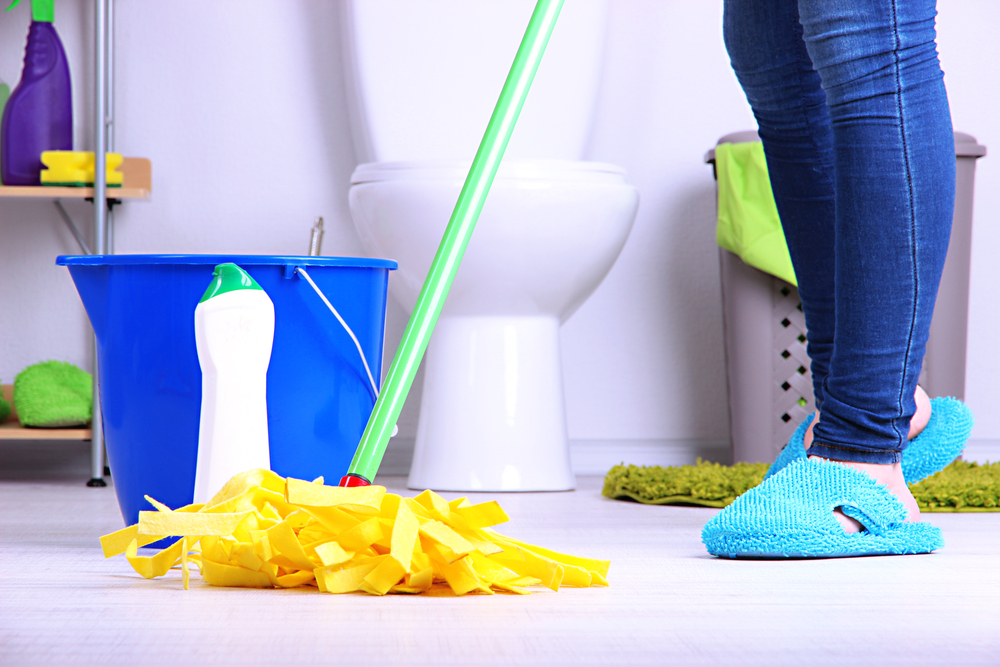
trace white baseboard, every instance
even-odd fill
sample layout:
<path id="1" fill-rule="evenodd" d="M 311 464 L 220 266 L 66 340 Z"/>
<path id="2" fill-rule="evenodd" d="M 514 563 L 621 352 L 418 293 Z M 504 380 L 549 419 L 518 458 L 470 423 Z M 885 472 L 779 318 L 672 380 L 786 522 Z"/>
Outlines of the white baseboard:
<path id="1" fill-rule="evenodd" d="M 699 458 L 714 462 L 727 463 L 731 460 L 729 441 L 695 440 L 643 439 L 623 440 L 581 440 L 570 440 L 570 449 L 573 472 L 578 475 L 605 475 L 614 465 L 667 466 L 692 465 Z"/>
<path id="2" fill-rule="evenodd" d="M 571 465 L 575 475 L 604 475 L 615 465 L 622 464 L 671 466 L 693 464 L 698 458 L 727 464 L 731 457 L 728 441 L 700 440 L 637 439 L 630 440 L 590 439 L 570 440 Z M 390 440 L 379 471 L 387 475 L 408 475 L 413 455 L 414 439 L 397 437 Z"/>

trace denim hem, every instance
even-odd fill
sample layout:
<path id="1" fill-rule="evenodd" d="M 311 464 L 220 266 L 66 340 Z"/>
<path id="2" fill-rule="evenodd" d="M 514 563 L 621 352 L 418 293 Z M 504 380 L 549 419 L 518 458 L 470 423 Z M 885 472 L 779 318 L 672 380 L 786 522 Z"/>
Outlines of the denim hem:
<path id="1" fill-rule="evenodd" d="M 887 450 L 876 450 L 829 445 L 813 442 L 807 452 L 809 456 L 817 456 L 828 459 L 845 462 L 880 464 L 893 464 L 901 461 L 901 451 Z"/>
<path id="2" fill-rule="evenodd" d="M 912 397 L 921 369 L 954 214 L 956 164 L 950 113 L 935 41 L 936 0 L 724 0 L 723 35 L 733 68 L 756 118 L 767 161 L 768 176 L 798 282 L 805 318 L 814 396 L 823 416 L 814 437 L 827 444 L 816 450 L 836 460 L 881 463 L 898 462 L 915 406 Z"/>

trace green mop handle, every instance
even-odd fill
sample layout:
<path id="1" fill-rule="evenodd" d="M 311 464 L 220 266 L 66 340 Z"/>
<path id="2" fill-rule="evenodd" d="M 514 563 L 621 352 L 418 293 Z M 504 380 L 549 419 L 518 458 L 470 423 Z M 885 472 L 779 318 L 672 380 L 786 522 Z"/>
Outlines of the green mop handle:
<path id="1" fill-rule="evenodd" d="M 341 481 L 341 486 L 363 485 L 371 482 L 377 472 L 394 426 L 397 420 L 476 224 L 562 6 L 564 0 L 538 0 L 489 123 L 406 328 L 403 337 L 347 474 Z"/>

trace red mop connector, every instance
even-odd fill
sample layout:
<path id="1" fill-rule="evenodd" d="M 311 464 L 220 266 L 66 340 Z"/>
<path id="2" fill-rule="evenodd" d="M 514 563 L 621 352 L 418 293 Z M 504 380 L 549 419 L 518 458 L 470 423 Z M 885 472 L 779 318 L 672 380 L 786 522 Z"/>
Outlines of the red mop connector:
<path id="1" fill-rule="evenodd" d="M 371 483 L 366 479 L 359 475 L 350 473 L 342 477 L 339 484 L 340 487 L 352 487 L 369 486 Z"/>

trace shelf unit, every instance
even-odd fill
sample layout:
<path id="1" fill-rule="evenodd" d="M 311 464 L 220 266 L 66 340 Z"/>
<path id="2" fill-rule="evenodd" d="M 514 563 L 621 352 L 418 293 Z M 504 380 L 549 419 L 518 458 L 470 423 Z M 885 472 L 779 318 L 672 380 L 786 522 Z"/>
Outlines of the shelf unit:
<path id="1" fill-rule="evenodd" d="M 93 187 L 0 186 L 0 198 L 31 198 L 52 200 L 64 221 L 73 233 L 85 254 L 113 254 L 113 206 L 124 200 L 148 200 L 151 195 L 151 162 L 144 158 L 125 158 L 120 170 L 124 173 L 122 187 L 108 187 L 106 180 L 106 153 L 114 150 L 114 0 L 94 0 L 94 125 L 95 182 Z M 14 418 L 0 424 L 0 439 L 74 439 L 91 441 L 91 478 L 87 486 L 104 487 L 105 455 L 101 417 L 97 353 L 95 341 L 93 424 L 91 429 L 23 429 Z M 60 203 L 60 199 L 85 199 L 104 204 L 94 206 L 94 246 L 88 247 L 78 229 Z"/>
<path id="2" fill-rule="evenodd" d="M 148 200 L 152 194 L 151 173 L 151 160 L 144 158 L 125 157 L 119 170 L 123 173 L 123 183 L 121 187 L 107 187 L 106 198 L 111 203 L 122 200 Z M 22 428 L 17 419 L 15 406 L 14 411 L 7 420 L 0 422 L 0 440 L 92 440 L 92 428 Z M 67 199 L 94 199 L 94 187 L 20 186 L 0 186 L 0 199 L 27 199 L 58 200 Z M 12 385 L 0 385 L 3 397 L 12 402 Z M 74 234 L 78 235 L 78 231 L 73 227 Z"/>

